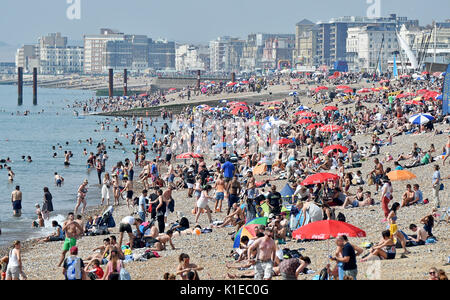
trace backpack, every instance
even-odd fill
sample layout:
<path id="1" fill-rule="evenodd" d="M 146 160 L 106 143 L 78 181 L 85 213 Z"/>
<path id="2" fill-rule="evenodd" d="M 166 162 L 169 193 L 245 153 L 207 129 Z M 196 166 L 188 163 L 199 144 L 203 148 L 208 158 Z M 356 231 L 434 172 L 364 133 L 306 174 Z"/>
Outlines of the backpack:
<path id="1" fill-rule="evenodd" d="M 328 273 L 327 268 L 323 268 L 320 273 L 319 278 L 319 280 L 328 280 Z"/>
<path id="2" fill-rule="evenodd" d="M 337 216 L 337 220 L 341 222 L 346 222 L 346 218 L 344 214 L 341 212 L 339 212 Z"/>
<path id="3" fill-rule="evenodd" d="M 77 257 L 73 257 L 75 258 L 69 256 L 66 260 L 67 269 L 66 270 L 66 274 L 67 280 L 78 280 L 82 279 L 81 268 L 81 259 Z"/>
<path id="4" fill-rule="evenodd" d="M 126 269 L 122 267 L 120 271 L 119 280 L 131 280 L 131 277 L 129 273 Z"/>

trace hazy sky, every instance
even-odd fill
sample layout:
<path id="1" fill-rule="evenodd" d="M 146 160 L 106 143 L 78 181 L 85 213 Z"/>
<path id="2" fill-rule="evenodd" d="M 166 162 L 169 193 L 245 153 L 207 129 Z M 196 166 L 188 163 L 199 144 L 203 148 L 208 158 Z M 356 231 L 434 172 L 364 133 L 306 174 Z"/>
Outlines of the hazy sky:
<path id="1" fill-rule="evenodd" d="M 244 38 L 251 32 L 294 33 L 295 23 L 305 18 L 315 22 L 321 20 L 326 21 L 335 16 L 365 15 L 370 2 L 375 0 L 210 0 L 81 0 L 81 20 L 69 20 L 65 13 L 70 4 L 65 0 L 0 0 L 0 41 L 13 45 L 36 42 L 39 36 L 52 32 L 61 32 L 72 40 L 82 40 L 83 34 L 97 34 L 102 27 L 117 29 L 126 33 L 145 34 L 153 38 L 161 37 L 182 42 L 206 42 L 222 35 L 229 35 Z M 422 26 L 431 23 L 433 19 L 440 21 L 450 18 L 450 0 L 377 0 L 381 2 L 381 15 L 386 16 L 391 13 L 419 19 Z"/>

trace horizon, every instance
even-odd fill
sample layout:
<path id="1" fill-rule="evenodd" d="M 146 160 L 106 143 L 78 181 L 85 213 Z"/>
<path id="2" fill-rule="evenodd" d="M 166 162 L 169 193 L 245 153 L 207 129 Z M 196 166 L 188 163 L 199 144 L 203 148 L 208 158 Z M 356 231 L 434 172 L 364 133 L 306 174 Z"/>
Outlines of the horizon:
<path id="1" fill-rule="evenodd" d="M 83 41 L 83 35 L 97 34 L 101 28 L 116 29 L 127 34 L 141 34 L 153 39 L 163 38 L 183 44 L 192 44 L 205 45 L 220 36 L 229 36 L 245 39 L 252 33 L 288 33 L 295 34 L 295 24 L 303 19 L 307 19 L 315 23 L 337 17 L 350 16 L 365 16 L 373 0 L 345 0 L 339 1 L 323 0 L 312 3 L 303 1 L 280 0 L 276 2 L 265 0 L 258 1 L 258 7 L 248 1 L 229 0 L 225 5 L 204 0 L 183 1 L 179 0 L 170 0 L 163 3 L 151 1 L 145 3 L 135 0 L 128 1 L 125 7 L 120 0 L 100 0 L 96 1 L 78 0 L 80 4 L 80 19 L 70 19 L 67 13 L 74 0 L 49 0 L 44 3 L 21 0 L 2 2 L 2 8 L 8 13 L 0 21 L 0 25 L 10 30 L 0 32 L 0 61 L 14 62 L 15 50 L 25 44 L 36 44 L 39 37 L 56 32 L 61 32 L 71 43 Z M 380 0 L 380 16 L 386 17 L 393 13 L 409 19 L 418 19 L 421 26 L 429 25 L 434 21 L 444 21 L 450 17 L 446 15 L 450 8 L 450 2 L 445 0 L 435 0 L 435 6 L 441 8 L 435 12 L 423 11 L 426 6 L 419 0 L 400 0 L 386 4 L 386 0 Z M 11 26 L 19 18 L 25 19 L 28 26 L 15 27 Z M 43 20 L 35 15 L 51 15 L 52 18 Z M 108 6 L 108 13 L 97 13 L 105 10 Z M 128 16 L 132 16 L 134 22 L 129 22 Z M 223 13 L 217 14 L 218 8 Z"/>

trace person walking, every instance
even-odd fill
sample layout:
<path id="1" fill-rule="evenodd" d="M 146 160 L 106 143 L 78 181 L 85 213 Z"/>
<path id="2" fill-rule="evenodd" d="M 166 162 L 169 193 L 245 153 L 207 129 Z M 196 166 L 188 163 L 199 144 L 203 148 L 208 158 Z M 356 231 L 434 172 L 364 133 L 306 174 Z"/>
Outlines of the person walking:
<path id="1" fill-rule="evenodd" d="M 20 241 L 14 241 L 13 244 L 13 249 L 10 250 L 9 254 L 9 258 L 8 265 L 6 271 L 6 280 L 19 280 L 21 275 L 22 273 L 23 275 L 23 269 L 21 253 L 21 245 Z"/>
<path id="2" fill-rule="evenodd" d="M 440 203 L 439 194 L 441 186 L 441 180 L 440 167 L 437 165 L 435 165 L 434 168 L 435 172 L 433 174 L 432 181 L 433 191 L 433 195 L 435 204 L 435 208 L 440 208 Z"/>

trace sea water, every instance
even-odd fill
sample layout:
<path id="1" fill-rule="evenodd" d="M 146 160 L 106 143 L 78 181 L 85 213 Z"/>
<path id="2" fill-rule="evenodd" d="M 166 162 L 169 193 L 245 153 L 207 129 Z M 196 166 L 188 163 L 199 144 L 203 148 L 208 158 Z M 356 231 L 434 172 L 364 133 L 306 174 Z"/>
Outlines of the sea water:
<path id="1" fill-rule="evenodd" d="M 8 181 L 8 173 L 6 169 L 0 170 L 0 227 L 2 231 L 0 238 L 0 245 L 4 245 L 14 240 L 23 240 L 47 235 L 54 231 L 51 226 L 51 221 L 56 220 L 61 224 L 69 211 L 73 211 L 76 204 L 77 189 L 84 179 L 89 179 L 88 191 L 86 199 L 88 206 L 98 206 L 101 200 L 101 187 L 98 182 L 96 169 L 87 169 L 87 156 L 83 156 L 83 149 L 96 153 L 96 146 L 105 138 L 109 158 L 106 164 L 106 171 L 110 171 L 113 166 L 127 157 L 134 162 L 133 146 L 124 136 L 123 121 L 100 116 L 75 116 L 74 110 L 81 111 L 81 109 L 72 108 L 73 101 L 83 101 L 94 97 L 93 92 L 56 89 L 38 89 L 38 105 L 32 106 L 32 88 L 24 87 L 23 106 L 17 106 L 17 86 L 0 86 L 0 159 L 10 158 L 13 162 L 8 164 L 16 175 L 12 183 Z M 44 187 L 48 187 L 53 197 L 53 204 L 55 211 L 51 214 L 51 220 L 46 221 L 46 228 L 36 229 L 31 227 L 33 220 L 36 220 L 35 206 L 37 202 L 42 208 Z M 23 194 L 21 218 L 13 217 L 11 195 L 18 184 Z M 55 171 L 65 179 L 63 187 L 56 187 L 54 179 Z M 64 150 L 73 152 L 69 167 L 64 167 Z M 101 131 L 98 122 L 110 122 L 110 129 Z M 113 149 L 113 142 L 116 137 L 124 146 Z M 31 163 L 22 160 L 22 156 L 31 156 Z M 122 130 L 118 134 L 113 130 L 116 125 Z M 128 133 L 132 132 L 134 128 L 129 122 Z M 87 141 L 90 138 L 94 139 L 91 146 Z M 24 116 L 24 111 L 30 111 L 29 116 Z M 56 151 L 57 157 L 52 157 Z M 51 147 L 56 145 L 56 150 Z M 62 146 L 60 150 L 58 144 Z"/>

